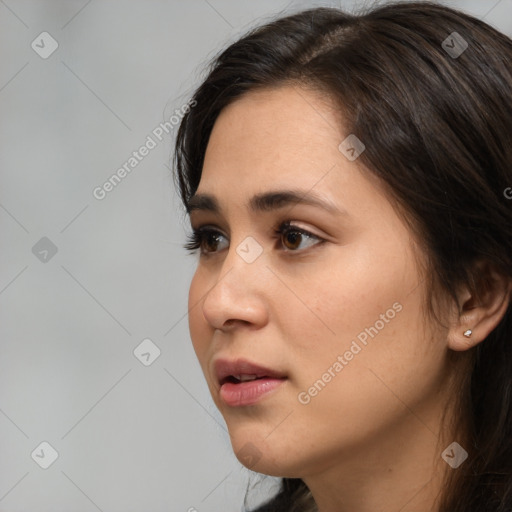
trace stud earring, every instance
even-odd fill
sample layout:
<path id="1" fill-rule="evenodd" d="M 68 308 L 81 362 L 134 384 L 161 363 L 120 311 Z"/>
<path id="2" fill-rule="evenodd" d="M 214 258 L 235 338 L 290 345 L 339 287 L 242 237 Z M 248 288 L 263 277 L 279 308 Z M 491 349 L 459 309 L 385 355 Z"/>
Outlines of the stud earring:
<path id="1" fill-rule="evenodd" d="M 469 330 L 466 330 L 463 334 L 465 337 L 470 338 L 472 334 L 472 330 L 468 329 Z"/>

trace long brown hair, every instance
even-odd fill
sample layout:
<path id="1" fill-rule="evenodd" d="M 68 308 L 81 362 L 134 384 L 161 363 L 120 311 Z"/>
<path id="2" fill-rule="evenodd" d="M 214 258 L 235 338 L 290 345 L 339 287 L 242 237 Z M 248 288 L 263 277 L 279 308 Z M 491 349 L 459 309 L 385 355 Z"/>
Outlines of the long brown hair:
<path id="1" fill-rule="evenodd" d="M 481 290 L 474 263 L 485 259 L 507 279 L 512 278 L 512 199 L 512 116 L 512 41 L 503 34 L 468 14 L 430 2 L 402 2 L 387 4 L 358 15 L 348 14 L 336 8 L 313 8 L 275 20 L 253 30 L 220 53 L 211 64 L 208 75 L 193 95 L 194 107 L 184 116 L 177 134 L 174 158 L 175 180 L 185 207 L 199 184 L 207 144 L 213 126 L 221 110 L 242 95 L 252 90 L 290 84 L 305 85 L 336 100 L 343 110 L 344 128 L 364 142 L 366 149 L 359 158 L 386 185 L 416 231 L 430 262 L 428 287 L 431 307 L 433 291 L 437 287 L 455 300 L 454 289 L 465 283 L 477 296 Z M 447 479 L 439 511 L 444 512 L 512 512 L 512 306 L 495 329 L 483 342 L 466 352 L 453 355 L 467 358 L 469 364 L 456 397 L 460 424 L 469 431 L 468 459 Z M 279 493 L 258 511 L 316 511 L 313 499 L 303 480 L 284 478 Z"/>

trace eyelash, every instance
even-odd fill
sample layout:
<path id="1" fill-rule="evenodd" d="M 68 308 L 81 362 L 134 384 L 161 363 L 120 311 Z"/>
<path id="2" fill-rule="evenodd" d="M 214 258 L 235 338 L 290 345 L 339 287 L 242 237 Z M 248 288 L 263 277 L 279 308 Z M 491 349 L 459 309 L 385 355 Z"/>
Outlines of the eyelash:
<path id="1" fill-rule="evenodd" d="M 216 234 L 223 236 L 219 231 L 208 227 L 200 226 L 200 227 L 192 230 L 192 232 L 187 234 L 188 242 L 183 247 L 188 251 L 192 253 L 201 248 L 201 255 L 206 256 L 213 254 L 218 251 L 202 251 L 205 240 L 209 235 Z M 285 221 L 278 226 L 278 228 L 273 230 L 276 236 L 276 238 L 288 233 L 299 233 L 299 234 L 319 241 L 315 245 L 319 245 L 327 241 L 313 234 L 308 231 L 293 225 L 289 221 Z M 308 248 L 300 250 L 295 250 L 285 249 L 284 252 L 303 252 Z"/>

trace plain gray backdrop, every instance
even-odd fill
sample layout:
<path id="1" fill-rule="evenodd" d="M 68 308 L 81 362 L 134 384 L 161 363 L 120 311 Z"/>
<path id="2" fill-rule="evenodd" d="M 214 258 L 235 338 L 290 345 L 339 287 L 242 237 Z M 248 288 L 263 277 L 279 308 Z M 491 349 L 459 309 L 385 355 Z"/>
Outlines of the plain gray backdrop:
<path id="1" fill-rule="evenodd" d="M 247 479 L 258 476 L 245 469 L 233 455 L 224 421 L 213 404 L 189 338 L 187 310 L 188 287 L 197 261 L 183 250 L 187 225 L 170 173 L 175 126 L 170 120 L 175 110 L 184 106 L 204 75 L 205 66 L 216 53 L 252 27 L 275 16 L 318 5 L 343 7 L 352 12 L 370 2 L 189 0 L 0 0 L 0 225 L 3 242 L 0 257 L 0 511 L 9 512 L 149 512 L 240 512 Z M 463 9 L 512 36 L 512 0 L 462 1 L 443 2 Z M 126 167 L 132 153 L 148 142 L 149 135 L 155 143 L 135 167 Z M 109 191 L 97 191 L 123 165 L 131 171 Z M 169 131 L 161 141 L 153 134 L 165 120 Z M 261 489 L 271 493 L 276 480 L 264 478 Z"/>

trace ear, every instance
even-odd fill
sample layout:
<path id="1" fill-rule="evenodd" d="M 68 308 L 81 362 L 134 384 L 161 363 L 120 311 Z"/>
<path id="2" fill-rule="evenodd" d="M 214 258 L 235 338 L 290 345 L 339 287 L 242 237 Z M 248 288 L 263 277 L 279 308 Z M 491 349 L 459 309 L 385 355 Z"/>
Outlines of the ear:
<path id="1" fill-rule="evenodd" d="M 456 351 L 462 351 L 470 349 L 486 339 L 489 334 L 495 329 L 505 314 L 509 304 L 512 290 L 512 281 L 502 274 L 497 272 L 493 266 L 487 262 L 480 262 L 476 265 L 474 273 L 478 296 L 473 295 L 469 289 L 465 286 L 459 291 L 458 295 L 462 310 L 456 314 L 450 327 L 447 340 L 449 348 Z M 471 331 L 469 337 L 463 334 Z"/>

